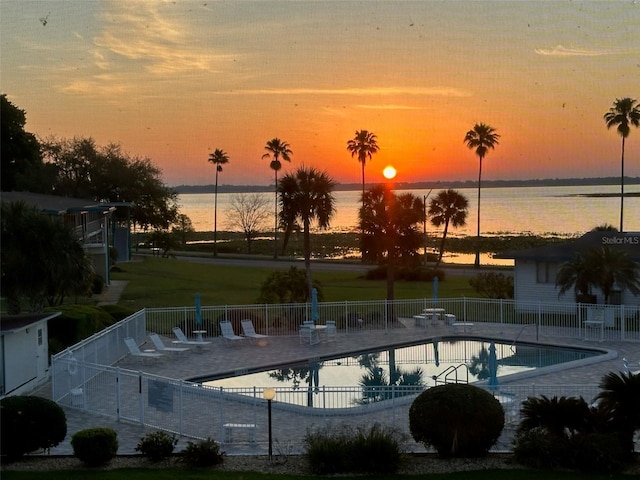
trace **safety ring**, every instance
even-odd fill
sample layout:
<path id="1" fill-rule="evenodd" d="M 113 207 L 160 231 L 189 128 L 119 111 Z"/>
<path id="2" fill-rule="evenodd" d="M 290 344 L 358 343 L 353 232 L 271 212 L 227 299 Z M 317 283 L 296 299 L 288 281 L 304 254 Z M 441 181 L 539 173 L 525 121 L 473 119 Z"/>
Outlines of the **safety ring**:
<path id="1" fill-rule="evenodd" d="M 72 357 L 69 361 L 67 368 L 68 373 L 73 376 L 77 374 L 78 370 L 78 362 L 76 358 Z"/>

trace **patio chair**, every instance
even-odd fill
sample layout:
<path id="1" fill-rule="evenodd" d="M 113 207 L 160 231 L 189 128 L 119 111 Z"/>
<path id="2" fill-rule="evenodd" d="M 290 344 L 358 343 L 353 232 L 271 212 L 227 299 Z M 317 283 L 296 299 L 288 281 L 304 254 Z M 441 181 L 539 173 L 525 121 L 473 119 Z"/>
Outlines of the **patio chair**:
<path id="1" fill-rule="evenodd" d="M 157 333 L 149 333 L 149 337 L 155 346 L 157 351 L 161 352 L 172 353 L 180 353 L 191 350 L 189 347 L 169 347 L 165 346 L 162 340 Z"/>
<path id="2" fill-rule="evenodd" d="M 245 337 L 239 336 L 235 334 L 232 324 L 228 320 L 220 322 L 221 333 L 225 341 L 229 342 L 240 341 L 245 340 Z"/>
<path id="3" fill-rule="evenodd" d="M 188 340 L 182 330 L 178 327 L 173 327 L 173 331 L 178 340 L 175 340 L 171 343 L 178 344 L 187 345 L 202 346 L 212 344 L 208 341 L 196 341 Z"/>
<path id="4" fill-rule="evenodd" d="M 318 331 L 313 327 L 313 323 L 310 324 L 306 322 L 300 326 L 299 335 L 299 339 L 301 344 L 305 343 L 309 343 L 310 345 L 317 344 L 320 342 Z"/>
<path id="5" fill-rule="evenodd" d="M 125 337 L 124 341 L 129 351 L 132 356 L 141 358 L 143 361 L 147 358 L 153 359 L 157 359 L 164 356 L 163 355 L 152 350 L 148 351 L 141 351 L 139 347 L 135 341 L 133 337 Z"/>
<path id="6" fill-rule="evenodd" d="M 335 341 L 337 336 L 337 329 L 335 321 L 327 321 L 326 324 L 326 328 L 325 332 L 327 341 Z"/>
<path id="7" fill-rule="evenodd" d="M 252 340 L 259 340 L 264 338 L 268 338 L 268 336 L 263 334 L 258 334 L 255 330 L 252 321 L 247 319 L 241 321 L 243 331 L 243 335 L 248 338 Z"/>

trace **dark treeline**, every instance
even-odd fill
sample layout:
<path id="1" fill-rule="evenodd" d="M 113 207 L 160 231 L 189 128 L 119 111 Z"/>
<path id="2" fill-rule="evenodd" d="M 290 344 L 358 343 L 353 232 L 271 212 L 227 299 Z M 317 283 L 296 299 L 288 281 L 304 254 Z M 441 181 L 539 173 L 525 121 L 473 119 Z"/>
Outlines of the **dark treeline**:
<path id="1" fill-rule="evenodd" d="M 620 177 L 595 177 L 593 178 L 556 178 L 521 180 L 483 180 L 483 186 L 492 188 L 511 187 L 573 186 L 614 185 L 620 185 Z M 401 190 L 436 189 L 459 188 L 477 188 L 477 181 L 472 180 L 464 181 L 443 181 L 404 183 L 396 183 L 396 189 Z M 273 185 L 218 185 L 218 193 L 267 192 L 273 192 Z M 201 193 L 214 193 L 214 184 L 208 185 L 179 185 L 171 188 L 178 194 Z M 362 188 L 360 183 L 349 183 L 341 184 L 337 183 L 335 190 L 340 191 L 358 191 Z M 625 177 L 625 185 L 640 185 L 640 177 Z"/>

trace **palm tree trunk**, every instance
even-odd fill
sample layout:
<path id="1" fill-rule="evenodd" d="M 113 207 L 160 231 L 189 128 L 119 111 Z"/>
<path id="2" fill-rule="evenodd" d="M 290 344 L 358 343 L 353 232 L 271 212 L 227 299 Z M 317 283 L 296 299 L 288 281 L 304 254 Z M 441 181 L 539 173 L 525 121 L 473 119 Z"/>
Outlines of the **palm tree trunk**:
<path id="1" fill-rule="evenodd" d="M 477 206 L 477 230 L 476 245 L 475 260 L 474 264 L 475 268 L 479 268 L 480 264 L 480 214 L 481 192 L 481 185 L 482 163 L 483 158 L 481 155 L 479 158 L 479 172 L 478 183 Z"/>
<path id="2" fill-rule="evenodd" d="M 311 298 L 312 294 L 313 285 L 311 267 L 310 258 L 311 252 L 310 229 L 310 221 L 307 214 L 307 217 L 303 219 L 304 229 L 303 240 L 304 256 L 304 260 L 307 279 L 308 291 L 308 298 Z"/>
<path id="3" fill-rule="evenodd" d="M 218 171 L 216 166 L 215 188 L 214 201 L 214 241 L 213 256 L 216 257 L 217 255 L 217 200 L 218 178 Z"/>
<path id="4" fill-rule="evenodd" d="M 438 259 L 434 268 L 434 270 L 437 269 L 441 262 L 443 256 L 445 243 L 446 238 L 448 231 L 449 220 L 447 219 L 445 222 L 445 226 L 443 232 L 443 236 L 440 245 L 439 250 L 439 254 Z"/>
<path id="5" fill-rule="evenodd" d="M 274 208 L 274 216 L 275 220 L 274 229 L 274 259 L 277 259 L 277 241 L 278 223 L 277 192 L 278 183 L 277 182 L 277 170 L 274 170 L 275 180 L 275 188 L 274 195 L 275 193 Z"/>
<path id="6" fill-rule="evenodd" d="M 623 135 L 622 139 L 621 160 L 621 187 L 620 210 L 620 233 L 624 233 L 623 224 L 623 217 L 624 195 L 624 156 L 625 142 L 625 138 Z"/>

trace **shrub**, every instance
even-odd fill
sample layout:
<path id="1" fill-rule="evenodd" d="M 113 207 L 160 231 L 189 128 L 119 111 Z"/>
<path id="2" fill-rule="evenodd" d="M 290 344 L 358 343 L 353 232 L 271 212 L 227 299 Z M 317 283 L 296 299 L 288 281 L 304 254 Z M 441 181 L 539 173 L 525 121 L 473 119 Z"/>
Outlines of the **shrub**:
<path id="1" fill-rule="evenodd" d="M 564 439 L 550 433 L 547 428 L 538 426 L 527 430 L 518 431 L 514 440 L 513 452 L 516 462 L 525 466 L 535 468 L 543 468 L 552 469 L 564 464 L 567 452 L 566 443 Z"/>
<path id="2" fill-rule="evenodd" d="M 197 442 L 189 442 L 183 453 L 183 459 L 190 467 L 204 467 L 221 464 L 224 459 L 224 453 L 219 451 L 219 446 L 212 438 L 206 438 L 208 439 Z"/>
<path id="3" fill-rule="evenodd" d="M 570 447 L 571 455 L 566 456 L 572 461 L 572 465 L 565 465 L 584 472 L 597 472 L 608 473 L 620 471 L 625 466 L 627 454 L 624 444 L 619 435 L 615 433 L 587 433 L 572 437 L 570 441 Z"/>
<path id="4" fill-rule="evenodd" d="M 38 449 L 47 449 L 55 446 L 65 439 L 67 431 L 66 417 L 62 408 L 54 402 L 44 398 L 33 396 L 9 396 L 0 400 L 0 455 L 10 460 L 15 460 L 23 455 Z"/>
<path id="5" fill-rule="evenodd" d="M 102 276 L 95 274 L 92 279 L 91 293 L 94 294 L 98 295 L 102 293 L 104 289 L 105 283 L 104 279 Z"/>
<path id="6" fill-rule="evenodd" d="M 401 460 L 400 435 L 395 431 L 375 424 L 368 429 L 364 428 L 355 428 L 345 425 L 338 429 L 329 427 L 319 430 L 309 430 L 304 439 L 306 454 L 310 469 L 315 474 L 333 474 L 350 472 L 361 473 L 394 473 L 398 468 Z"/>
<path id="7" fill-rule="evenodd" d="M 150 433 L 144 436 L 136 446 L 135 450 L 140 452 L 152 462 L 157 462 L 171 456 L 178 441 L 175 435 L 170 435 L 161 431 Z"/>
<path id="8" fill-rule="evenodd" d="M 116 456 L 118 448 L 117 433 L 112 429 L 99 427 L 82 430 L 77 432 L 72 436 L 71 445 L 75 456 L 88 466 L 100 466 L 107 463 Z"/>
<path id="9" fill-rule="evenodd" d="M 504 411 L 498 400 L 485 390 L 468 384 L 446 384 L 427 389 L 414 400 L 409 411 L 410 431 L 414 440 L 427 446 L 433 446 L 441 456 L 474 457 L 485 455 L 498 439 L 504 426 Z"/>

